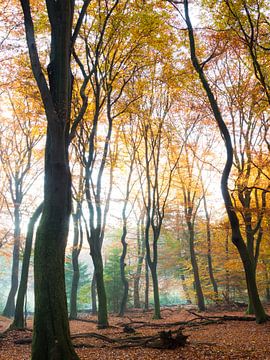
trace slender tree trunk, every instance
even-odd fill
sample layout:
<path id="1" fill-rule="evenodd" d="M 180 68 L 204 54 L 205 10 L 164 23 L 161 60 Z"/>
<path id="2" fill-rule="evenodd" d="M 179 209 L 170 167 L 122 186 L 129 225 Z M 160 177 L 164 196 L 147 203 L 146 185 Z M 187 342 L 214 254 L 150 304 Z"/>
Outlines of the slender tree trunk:
<path id="1" fill-rule="evenodd" d="M 15 312 L 14 320 L 11 327 L 17 329 L 24 329 L 25 327 L 24 310 L 24 306 L 26 297 L 28 277 L 30 260 L 31 255 L 33 235 L 34 231 L 34 227 L 42 211 L 43 203 L 37 207 L 37 208 L 30 219 L 27 232 L 23 259 L 21 275 L 20 283 L 17 298 Z"/>
<path id="2" fill-rule="evenodd" d="M 122 249 L 122 253 L 120 259 L 120 274 L 123 286 L 123 293 L 121 301 L 120 306 L 119 316 L 123 316 L 126 310 L 127 302 L 128 298 L 129 284 L 125 274 L 125 268 L 126 266 L 125 261 L 127 250 L 127 244 L 125 238 L 126 240 L 127 230 L 126 222 L 124 219 L 123 232 L 121 237 Z"/>
<path id="3" fill-rule="evenodd" d="M 194 243 L 194 225 L 191 221 L 187 220 L 187 224 L 189 233 L 189 244 L 191 260 L 192 267 L 193 271 L 195 288 L 198 307 L 200 311 L 205 311 L 205 306 L 204 297 L 201 285 L 198 266 L 195 252 Z"/>
<path id="4" fill-rule="evenodd" d="M 11 286 L 9 294 L 6 303 L 5 307 L 3 311 L 3 316 L 9 317 L 9 318 L 14 316 L 15 310 L 15 298 L 17 291 L 18 287 L 19 267 L 19 263 L 20 241 L 20 216 L 19 205 L 15 203 L 14 214 L 14 235 L 13 258 L 12 266 L 11 281 Z"/>
<path id="5" fill-rule="evenodd" d="M 94 264 L 95 272 L 96 285 L 98 298 L 98 328 L 102 329 L 108 327 L 108 322 L 107 301 L 107 297 L 105 289 L 104 279 L 103 272 L 103 261 L 101 251 L 101 247 L 99 244 L 99 236 L 96 238 L 91 238 L 90 246 L 92 259 Z"/>
<path id="6" fill-rule="evenodd" d="M 203 201 L 205 213 L 206 221 L 207 243 L 207 252 L 208 268 L 210 280 L 213 287 L 214 292 L 215 296 L 215 302 L 218 298 L 218 288 L 217 283 L 214 276 L 212 261 L 212 252 L 211 235 L 210 222 L 210 218 L 207 207 L 207 203 L 205 193 L 204 193 L 203 197 Z"/>
<path id="7" fill-rule="evenodd" d="M 144 214 L 139 220 L 137 224 L 137 264 L 136 271 L 134 279 L 134 308 L 139 308 L 141 307 L 140 298 L 140 282 L 142 270 L 143 262 L 145 255 L 145 249 L 144 228 Z"/>
<path id="8" fill-rule="evenodd" d="M 144 305 L 144 310 L 147 311 L 149 310 L 149 270 L 146 255 L 145 257 L 145 288 Z"/>
<path id="9" fill-rule="evenodd" d="M 230 276 L 228 268 L 228 265 L 226 266 L 225 283 L 225 298 L 228 304 L 230 303 Z M 229 258 L 229 230 L 227 226 L 226 229 L 226 234 L 225 247 L 226 259 L 226 263 L 228 264 Z"/>
<path id="10" fill-rule="evenodd" d="M 96 283 L 95 270 L 94 270 L 91 283 L 91 297 L 92 311 L 92 315 L 97 315 L 97 307 L 96 290 Z"/>
<path id="11" fill-rule="evenodd" d="M 80 233 L 81 205 L 77 204 L 77 209 L 75 214 L 73 214 L 74 234 L 73 242 L 72 257 L 73 272 L 72 277 L 72 283 L 70 297 L 70 313 L 69 318 L 72 319 L 76 319 L 77 317 L 77 295 L 80 277 L 79 264 L 79 256 L 82 244 L 82 238 L 79 245 L 79 237 L 82 236 L 82 230 Z"/>

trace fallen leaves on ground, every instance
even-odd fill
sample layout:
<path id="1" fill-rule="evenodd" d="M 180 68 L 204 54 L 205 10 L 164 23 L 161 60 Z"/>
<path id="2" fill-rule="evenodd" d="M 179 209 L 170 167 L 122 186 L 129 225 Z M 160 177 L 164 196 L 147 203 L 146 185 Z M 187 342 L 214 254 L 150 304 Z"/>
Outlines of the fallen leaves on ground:
<path id="1" fill-rule="evenodd" d="M 152 359 L 169 360 L 185 359 L 189 360 L 204 359 L 233 359 L 237 360 L 246 359 L 270 359 L 270 344 L 269 340 L 270 330 L 270 323 L 258 325 L 251 321 L 224 321 L 226 322 L 190 327 L 183 326 L 183 333 L 189 336 L 187 345 L 173 350 L 161 350 L 139 347 L 119 349 L 115 344 L 94 337 L 76 338 L 72 341 L 77 346 L 76 350 L 81 360 L 87 359 L 96 360 L 132 360 L 139 359 L 148 360 Z M 150 312 L 131 311 L 123 318 L 112 315 L 110 319 L 111 328 L 98 330 L 95 323 L 75 320 L 70 322 L 71 333 L 75 335 L 81 333 L 95 333 L 112 338 L 122 338 L 134 335 L 124 333 L 123 328 L 125 324 L 137 325 L 135 336 L 152 336 L 163 330 L 162 324 L 193 320 L 194 316 L 184 308 L 163 309 L 161 320 L 152 320 Z M 15 340 L 31 337 L 31 331 L 9 331 L 0 340 L 0 360 L 30 360 L 31 345 L 27 344 L 21 345 L 14 344 Z M 243 313 L 234 311 L 218 313 L 209 312 L 199 314 L 203 316 L 243 315 Z M 7 319 L 0 317 L 0 330 L 4 331 L 11 322 Z M 93 316 L 83 315 L 84 320 L 95 320 Z M 176 330 L 179 326 L 167 326 L 166 330 Z M 31 327 L 33 321 L 29 320 L 27 325 Z M 156 325 L 148 327 L 147 323 Z"/>

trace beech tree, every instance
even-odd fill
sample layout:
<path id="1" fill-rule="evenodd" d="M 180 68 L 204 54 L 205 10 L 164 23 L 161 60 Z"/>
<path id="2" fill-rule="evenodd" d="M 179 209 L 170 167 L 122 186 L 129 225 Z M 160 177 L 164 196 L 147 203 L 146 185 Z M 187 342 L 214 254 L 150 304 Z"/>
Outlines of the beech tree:
<path id="1" fill-rule="evenodd" d="M 215 119 L 224 140 L 227 155 L 226 162 L 222 175 L 221 184 L 222 193 L 226 209 L 230 223 L 232 232 L 232 241 L 237 248 L 242 261 L 245 272 L 250 304 L 254 309 L 257 323 L 266 322 L 267 317 L 259 297 L 256 281 L 254 268 L 255 264 L 249 253 L 246 245 L 241 233 L 240 228 L 239 219 L 234 209 L 230 193 L 228 187 L 228 180 L 233 162 L 233 148 L 230 134 L 222 115 L 216 99 L 207 79 L 205 73 L 202 63 L 198 60 L 193 29 L 189 15 L 188 0 L 184 1 L 185 20 L 187 24 L 190 48 L 190 55 L 193 66 L 199 77 L 206 94 Z"/>
<path id="2" fill-rule="evenodd" d="M 89 1 L 85 0 L 83 4 L 73 31 L 74 20 L 75 2 L 63 0 L 55 1 L 47 0 L 46 5 L 48 16 L 48 27 L 50 31 L 50 62 L 47 68 L 48 82 L 39 58 L 30 3 L 29 0 L 20 0 L 23 12 L 25 29 L 32 70 L 40 92 L 47 120 L 47 134 L 45 150 L 45 167 L 44 200 L 43 210 L 40 223 L 37 230 L 34 259 L 35 303 L 35 313 L 32 349 L 32 360 L 65 359 L 78 359 L 70 339 L 65 291 L 64 268 L 65 250 L 68 232 L 71 209 L 71 183 L 68 154 L 70 126 L 71 122 L 70 116 L 72 91 L 71 56 Z"/>

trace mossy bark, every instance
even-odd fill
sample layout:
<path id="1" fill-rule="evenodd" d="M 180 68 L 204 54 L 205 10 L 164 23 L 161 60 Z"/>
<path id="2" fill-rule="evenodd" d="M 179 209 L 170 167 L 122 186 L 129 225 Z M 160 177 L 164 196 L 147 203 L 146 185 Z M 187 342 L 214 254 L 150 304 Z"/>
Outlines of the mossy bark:
<path id="1" fill-rule="evenodd" d="M 58 140 L 55 144 L 52 140 L 53 136 L 49 126 L 46 148 L 45 177 L 45 191 L 44 206 L 40 224 L 37 231 L 34 259 L 35 297 L 35 309 L 34 328 L 32 348 L 32 360 L 54 360 L 58 359 L 73 360 L 78 359 L 71 342 L 69 328 L 65 284 L 64 266 L 65 260 L 65 250 L 69 226 L 69 220 L 71 209 L 71 180 L 64 142 L 65 137 L 62 130 L 63 137 L 58 136 Z"/>

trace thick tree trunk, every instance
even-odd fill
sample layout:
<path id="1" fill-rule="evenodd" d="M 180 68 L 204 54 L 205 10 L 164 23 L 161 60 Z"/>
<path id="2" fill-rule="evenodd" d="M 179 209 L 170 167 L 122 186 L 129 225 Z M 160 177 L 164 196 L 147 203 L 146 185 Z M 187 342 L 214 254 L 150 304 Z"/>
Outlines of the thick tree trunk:
<path id="1" fill-rule="evenodd" d="M 34 30 L 28 0 L 21 0 L 24 13 L 26 33 L 32 68 L 40 90 L 47 118 L 47 137 L 45 151 L 44 208 L 37 232 L 34 257 L 35 303 L 35 312 L 32 351 L 32 360 L 54 360 L 58 359 L 73 360 L 78 358 L 73 348 L 70 337 L 66 297 L 64 268 L 65 250 L 69 226 L 69 219 L 71 211 L 71 180 L 68 155 L 71 96 L 72 87 L 70 63 L 73 13 L 74 5 L 71 1 L 60 0 L 56 2 L 47 2 L 47 7 L 51 29 L 51 42 L 50 63 L 48 67 L 49 87 L 48 89 L 39 61 L 35 43 Z"/>
<path id="2" fill-rule="evenodd" d="M 42 211 L 43 202 L 35 211 L 30 219 L 27 232 L 22 267 L 20 283 L 17 297 L 16 304 L 14 320 L 11 327 L 17 329 L 25 329 L 24 306 L 27 289 L 28 276 L 30 259 L 31 255 L 34 227 Z"/>
<path id="3" fill-rule="evenodd" d="M 5 307 L 3 311 L 3 316 L 9 317 L 9 318 L 14 316 L 15 310 L 15 298 L 17 291 L 18 287 L 19 267 L 19 263 L 20 241 L 20 217 L 19 204 L 14 203 L 14 207 L 15 205 L 14 212 L 14 235 L 13 258 L 12 266 L 11 281 L 11 286 L 9 294 L 6 303 Z"/>
<path id="4" fill-rule="evenodd" d="M 193 271 L 195 288 L 196 296 L 197 300 L 198 308 L 201 311 L 205 311 L 205 306 L 204 297 L 201 285 L 198 266 L 194 247 L 194 226 L 188 219 L 187 222 L 189 234 L 189 243 L 191 262 Z"/>
<path id="5" fill-rule="evenodd" d="M 73 360 L 78 358 L 74 351 L 70 338 L 66 297 L 64 268 L 65 258 L 65 250 L 68 233 L 70 212 L 71 212 L 71 181 L 66 152 L 64 144 L 64 137 L 61 142 L 58 135 L 56 143 L 53 140 L 55 133 L 51 130 L 49 125 L 46 149 L 45 180 L 45 191 L 44 206 L 40 224 L 37 231 L 34 264 L 35 286 L 35 310 L 34 329 L 32 349 L 32 360 L 49 360 L 62 359 Z M 59 133 L 64 132 L 62 129 Z"/>
<path id="6" fill-rule="evenodd" d="M 72 360 L 78 359 L 71 342 L 69 328 L 65 285 L 64 264 L 71 209 L 71 180 L 68 154 L 72 90 L 71 59 L 71 52 L 89 2 L 85 1 L 73 34 L 72 33 L 75 2 L 71 0 L 45 1 L 51 30 L 50 62 L 48 70 L 49 87 L 40 62 L 35 39 L 34 27 L 29 0 L 20 0 L 24 16 L 26 35 L 32 70 L 39 89 L 45 110 L 47 121 L 47 134 L 45 151 L 44 208 L 37 232 L 34 257 L 35 303 L 35 312 L 32 349 L 32 360 L 55 360 L 59 359 Z"/>

